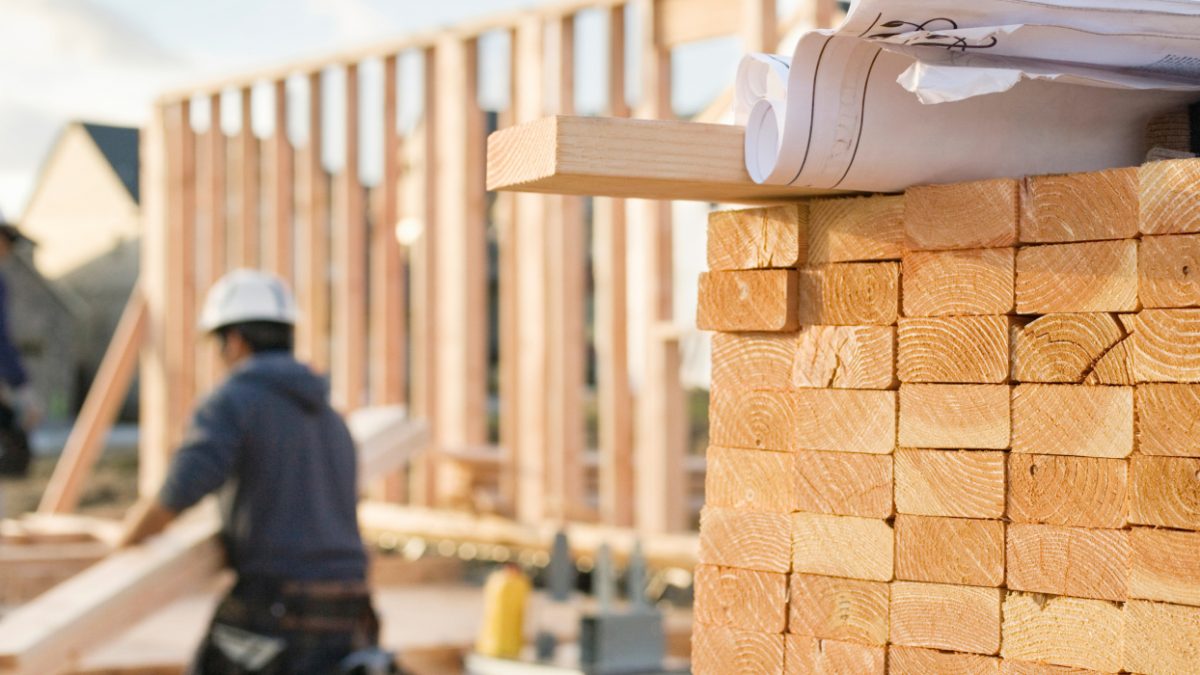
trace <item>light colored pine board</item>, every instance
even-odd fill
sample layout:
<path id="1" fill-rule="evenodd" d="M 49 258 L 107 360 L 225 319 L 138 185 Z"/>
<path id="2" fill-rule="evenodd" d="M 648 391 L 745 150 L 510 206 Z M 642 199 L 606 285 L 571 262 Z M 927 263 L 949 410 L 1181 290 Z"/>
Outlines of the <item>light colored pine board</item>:
<path id="1" fill-rule="evenodd" d="M 407 405 L 408 353 L 406 251 L 400 246 L 394 229 L 382 224 L 399 222 L 400 216 L 401 155 L 403 147 L 397 127 L 398 102 L 397 89 L 397 57 L 393 55 L 383 59 L 383 155 L 382 180 L 377 189 L 379 198 L 377 215 L 380 226 L 372 227 L 370 297 L 371 305 L 369 310 L 371 355 L 370 384 L 372 401 L 378 404 Z M 280 81 L 277 90 L 286 96 L 286 81 Z M 393 483 L 402 483 L 402 476 L 390 478 Z M 281 159 L 290 165 L 291 160 L 288 156 Z M 291 216 L 288 212 L 287 227 L 291 225 Z"/>
<path id="2" fill-rule="evenodd" d="M 1014 324 L 1012 318 L 1007 316 L 965 316 L 961 317 L 900 318 L 898 328 L 898 375 L 901 382 L 924 383 L 961 383 L 994 384 L 1008 382 L 1010 366 L 1010 332 Z"/>
<path id="3" fill-rule="evenodd" d="M 841 263 L 802 269 L 799 280 L 799 322 L 803 325 L 895 325 L 899 312 L 900 288 L 900 265 L 893 262 L 876 263 Z"/>
<path id="4" fill-rule="evenodd" d="M 1003 591 L 999 589 L 899 581 L 892 583 L 890 613 L 890 641 L 896 645 L 991 655 L 1000 651 L 1001 633 L 1001 598 Z"/>
<path id="5" fill-rule="evenodd" d="M 1182 159 L 1146 163 L 1139 168 L 1140 200 L 1139 230 L 1143 234 L 1152 235 L 1200 232 L 1200 191 L 1197 187 L 1200 182 L 1200 159 Z"/>
<path id="6" fill-rule="evenodd" d="M 1128 518 L 1128 485 L 1129 463 L 1122 459 L 1040 455 L 1015 453 L 1008 456 L 1008 518 L 1015 523 L 1040 523 L 1067 526 L 1101 528 L 1120 528 L 1126 525 Z"/>
<path id="7" fill-rule="evenodd" d="M 715 0 L 664 0 L 662 4 L 660 26 L 662 44 L 673 47 L 686 43 L 700 41 L 729 35 L 741 22 L 740 7 Z"/>
<path id="8" fill-rule="evenodd" d="M 698 625 L 693 629 L 691 661 L 693 675 L 782 675 L 784 671 L 784 636 L 780 634 L 742 631 L 729 628 Z"/>
<path id="9" fill-rule="evenodd" d="M 1025 243 L 1053 243 L 1135 238 L 1138 233 L 1139 189 L 1137 168 L 1120 168 L 1103 171 L 1062 175 L 1028 177 L 1025 182 L 1020 227 L 1020 242 Z"/>
<path id="10" fill-rule="evenodd" d="M 706 507 L 701 511 L 700 528 L 700 563 L 768 572 L 786 573 L 790 568 L 790 542 L 792 527 L 789 515 L 745 511 L 716 507 Z"/>
<path id="11" fill-rule="evenodd" d="M 1008 659 L 1001 659 L 1001 675 L 1098 675 L 1098 671 L 1087 669 Z"/>
<path id="12" fill-rule="evenodd" d="M 707 236 L 707 261 L 710 270 L 741 270 L 794 268 L 806 263 L 806 223 L 809 208 L 803 204 L 784 205 L 744 210 L 715 211 L 709 214 Z"/>
<path id="13" fill-rule="evenodd" d="M 989 586 L 998 587 L 1005 582 L 1005 525 L 1003 521 L 902 515 L 897 516 L 894 523 L 896 544 L 895 561 L 895 578 L 910 581 L 977 586 Z"/>
<path id="14" fill-rule="evenodd" d="M 331 392 L 334 400 L 346 410 L 354 410 L 365 403 L 367 348 L 367 272 L 365 263 L 368 247 L 365 196 L 359 169 L 359 111 L 360 107 L 358 66 L 350 63 L 345 70 L 346 123 L 345 128 L 345 164 L 340 183 L 343 193 L 341 201 L 343 212 L 332 233 L 334 265 L 333 284 L 333 368 L 331 374 Z M 437 354 L 449 351 L 446 341 L 452 341 L 453 331 L 448 330 Z M 438 219 L 443 228 L 454 227 L 447 224 Z M 447 298 L 444 294 L 439 306 L 443 306 Z"/>
<path id="15" fill-rule="evenodd" d="M 1134 368 L 1134 336 L 1130 334 L 1115 345 L 1096 361 L 1091 373 L 1084 379 L 1084 384 L 1097 386 L 1101 385 L 1124 386 L 1137 384 Z"/>
<path id="16" fill-rule="evenodd" d="M 1001 660 L 994 657 L 971 654 L 939 651 L 930 649 L 893 645 L 888 648 L 889 674 L 894 675 L 928 675 L 933 672 L 942 675 L 1000 675 Z"/>
<path id="17" fill-rule="evenodd" d="M 1017 242 L 1020 184 L 1016 180 L 996 179 L 965 183 L 913 187 L 907 191 L 904 224 L 907 247 L 913 250 L 935 250 L 988 248 L 1012 246 Z"/>
<path id="18" fill-rule="evenodd" d="M 888 638 L 890 588 L 889 583 L 803 574 L 791 574 L 789 581 L 787 632 L 816 638 L 839 640 L 861 644 L 885 646 Z"/>
<path id="19" fill-rule="evenodd" d="M 1121 667 L 1122 648 L 1125 636 L 1124 619 L 1120 605 L 1100 600 L 1058 597 L 1009 592 L 1004 601 L 1003 645 L 1001 655 L 1005 658 L 1087 668 L 1104 672 L 1117 672 Z"/>
<path id="20" fill-rule="evenodd" d="M 1053 525 L 1021 524 L 1009 524 L 1007 535 L 1007 585 L 1008 589 L 1121 602 L 1128 597 L 1128 579 L 1130 567 L 1130 546 L 1128 532 L 1124 530 L 1070 528 Z"/>
<path id="21" fill-rule="evenodd" d="M 796 335 L 776 333 L 719 333 L 712 335 L 712 361 L 711 391 L 723 393 L 759 389 L 783 390 L 791 388 L 791 372 L 796 350 Z"/>
<path id="22" fill-rule="evenodd" d="M 810 389 L 789 392 L 771 391 L 714 391 L 710 408 L 710 437 L 712 443 L 729 447 L 781 450 L 818 450 L 875 454 L 890 454 L 895 446 L 896 393 L 892 391 L 874 391 Z"/>
<path id="23" fill-rule="evenodd" d="M 1014 387 L 1012 405 L 1012 451 L 1026 453 L 1121 458 L 1132 453 L 1134 445 L 1133 387 L 1100 387 L 1068 385 L 1022 384 Z"/>
<path id="24" fill-rule="evenodd" d="M 1057 244 L 1020 248 L 1016 258 L 1016 298 L 1017 312 L 1023 314 L 1045 314 L 1063 312 L 1114 312 L 1135 311 L 1139 308 L 1137 276 L 1137 243 L 1134 239 L 1101 242 Z"/>
<path id="25" fill-rule="evenodd" d="M 1010 442 L 1010 387 L 1006 385 L 905 384 L 900 387 L 899 443 L 902 447 L 923 448 L 942 448 L 1007 449 Z"/>
<path id="26" fill-rule="evenodd" d="M 1150 308 L 1175 308 L 1200 306 L 1200 235 L 1171 235 L 1146 237 L 1140 241 L 1138 263 L 1138 292 L 1142 306 Z"/>
<path id="27" fill-rule="evenodd" d="M 854 673 L 856 675 L 883 675 L 886 671 L 886 652 L 884 648 L 830 640 L 820 640 L 803 636 L 790 634 L 785 636 L 786 655 L 785 660 L 785 675 L 838 675 Z"/>
<path id="28" fill-rule="evenodd" d="M 813 265 L 834 263 L 879 260 L 897 260 L 901 258 L 903 247 L 903 228 L 904 196 L 873 196 L 867 197 L 809 201 L 808 262 Z"/>
<path id="29" fill-rule="evenodd" d="M 794 572 L 876 581 L 889 581 L 893 578 L 894 534 L 892 527 L 882 520 L 803 513 L 791 515 L 791 537 L 792 568 Z"/>
<path id="30" fill-rule="evenodd" d="M 1099 361 L 1126 336 L 1115 316 L 1105 313 L 1058 313 L 1041 316 L 1014 331 L 1012 353 L 1012 379 L 1019 382 L 1044 383 L 1082 383 L 1092 374 Z"/>
<path id="31" fill-rule="evenodd" d="M 895 493 L 896 512 L 906 514 L 966 518 L 997 519 L 1005 514 L 1005 453 L 997 451 L 958 451 L 911 449 L 897 449 L 894 456 Z"/>
<path id="32" fill-rule="evenodd" d="M 797 316 L 797 272 L 790 270 L 755 270 L 746 271 L 705 272 L 700 275 L 697 327 L 703 330 L 730 332 L 793 332 L 799 327 Z"/>
<path id="33" fill-rule="evenodd" d="M 1133 528 L 1130 532 L 1131 554 L 1131 571 L 1129 581 L 1129 597 L 1200 606 L 1200 533 L 1146 528 Z"/>
<path id="34" fill-rule="evenodd" d="M 729 448 L 710 446 L 707 453 L 707 462 L 705 478 L 705 504 L 709 506 L 778 513 L 789 513 L 795 509 L 798 502 L 796 474 L 797 457 L 794 453 Z"/>
<path id="35" fill-rule="evenodd" d="M 1142 311 L 1137 315 L 1134 341 L 1134 373 L 1138 382 L 1200 382 L 1200 310 L 1190 309 L 1156 309 Z"/>
<path id="36" fill-rule="evenodd" d="M 1142 673 L 1200 673 L 1200 608 L 1160 603 L 1132 600 L 1125 605 L 1126 630 L 1123 665 L 1127 671 Z"/>
<path id="37" fill-rule="evenodd" d="M 891 389 L 895 383 L 895 328 L 888 326 L 802 326 L 797 334 L 750 333 L 746 334 L 717 333 L 713 337 L 712 390 L 751 389 L 834 388 L 841 389 Z"/>
<path id="38" fill-rule="evenodd" d="M 253 268 L 259 266 L 261 250 L 260 210 L 261 202 L 261 143 L 252 130 L 252 86 L 242 87 L 240 94 L 241 108 L 241 129 L 238 137 L 240 166 L 239 179 L 241 184 L 240 193 L 240 237 L 232 243 L 236 251 L 240 266 Z"/>
<path id="39" fill-rule="evenodd" d="M 832 515 L 843 515 L 885 519 L 893 515 L 893 458 L 888 455 L 809 451 L 800 451 L 795 457 L 794 510 Z"/>
<path id="40" fill-rule="evenodd" d="M 1134 456 L 1131 461 L 1130 474 L 1131 491 L 1129 519 L 1131 523 L 1195 530 L 1200 530 L 1200 459 L 1168 457 Z"/>
<path id="41" fill-rule="evenodd" d="M 1011 313 L 1015 307 L 1015 248 L 986 248 L 954 251 L 906 251 L 903 257 L 902 294 L 904 315 L 909 317 L 944 316 L 994 315 Z"/>
<path id="42" fill-rule="evenodd" d="M 1136 412 L 1138 422 L 1137 435 L 1138 450 L 1141 454 L 1200 457 L 1200 434 L 1196 426 L 1200 418 L 1200 386 L 1181 384 L 1146 384 L 1137 387 L 1135 394 Z"/>
<path id="43" fill-rule="evenodd" d="M 787 625 L 788 575 L 784 574 L 705 565 L 700 565 L 694 571 L 694 618 L 697 624 L 768 633 L 783 633 Z"/>

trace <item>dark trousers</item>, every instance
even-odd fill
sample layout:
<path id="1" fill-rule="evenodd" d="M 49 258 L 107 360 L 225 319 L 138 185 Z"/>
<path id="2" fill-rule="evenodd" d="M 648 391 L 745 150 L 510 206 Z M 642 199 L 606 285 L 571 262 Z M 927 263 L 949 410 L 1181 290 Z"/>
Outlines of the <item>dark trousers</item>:
<path id="1" fill-rule="evenodd" d="M 31 452 L 25 430 L 21 427 L 15 411 L 4 402 L 0 400 L 0 477 L 27 477 L 31 456 Z"/>

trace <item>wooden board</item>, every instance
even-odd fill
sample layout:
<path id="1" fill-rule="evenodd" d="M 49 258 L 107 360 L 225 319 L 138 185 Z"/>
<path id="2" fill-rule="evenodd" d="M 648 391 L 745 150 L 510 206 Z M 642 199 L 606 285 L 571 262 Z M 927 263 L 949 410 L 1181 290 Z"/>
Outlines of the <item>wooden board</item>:
<path id="1" fill-rule="evenodd" d="M 1135 238 L 1138 233 L 1139 189 L 1137 168 L 1119 168 L 1098 172 L 1028 177 L 1025 182 L 1020 227 L 1020 242 L 1025 243 L 1052 243 Z"/>
<path id="2" fill-rule="evenodd" d="M 801 451 L 795 456 L 793 486 L 795 497 L 792 509 L 806 512 L 885 519 L 893 515 L 893 460 L 892 456 L 855 453 Z"/>
<path id="3" fill-rule="evenodd" d="M 888 638 L 890 585 L 884 582 L 859 580 L 804 574 L 791 574 L 789 582 L 787 629 L 789 633 L 823 639 L 841 640 L 861 644 L 885 646 Z"/>
<path id="4" fill-rule="evenodd" d="M 1195 433 L 1196 420 L 1200 418 L 1200 386 L 1180 384 L 1147 384 L 1137 387 L 1135 392 L 1136 414 L 1138 422 L 1137 441 L 1139 453 L 1146 455 L 1166 455 L 1200 457 L 1200 434 Z"/>
<path id="5" fill-rule="evenodd" d="M 1126 670 L 1142 673 L 1191 673 L 1200 672 L 1200 608 L 1133 600 L 1125 605 L 1125 619 L 1126 629 L 1123 665 Z"/>
<path id="6" fill-rule="evenodd" d="M 779 513 L 789 513 L 795 509 L 798 502 L 797 469 L 797 456 L 792 453 L 710 446 L 708 450 L 705 477 L 705 505 L 710 506 Z"/>
<path id="7" fill-rule="evenodd" d="M 712 390 L 820 388 L 855 389 L 891 389 L 895 383 L 895 328 L 890 326 L 802 326 L 797 334 L 737 334 L 719 333 L 713 336 Z"/>
<path id="8" fill-rule="evenodd" d="M 1137 315 L 1134 345 L 1134 373 L 1138 382 L 1200 382 L 1200 310 L 1186 309 L 1168 310 L 1144 310 Z"/>
<path id="9" fill-rule="evenodd" d="M 1008 382 L 1010 366 L 1010 332 L 1014 323 L 1008 316 L 965 316 L 961 317 L 901 318 L 898 327 L 898 375 L 901 382 L 922 383 L 965 383 L 994 384 Z"/>
<path id="10" fill-rule="evenodd" d="M 836 675 L 853 673 L 857 675 L 883 675 L 886 671 L 886 652 L 884 648 L 830 640 L 820 640 L 803 636 L 790 634 L 785 636 L 786 655 L 785 662 L 785 674 L 790 675 Z"/>
<path id="11" fill-rule="evenodd" d="M 725 627 L 765 633 L 783 633 L 787 625 L 788 578 L 786 574 L 755 571 L 708 565 L 699 565 L 694 572 L 695 601 L 693 609 L 695 621 L 701 625 Z"/>
<path id="12" fill-rule="evenodd" d="M 707 262 L 710 270 L 740 270 L 794 268 L 806 263 L 808 207 L 802 204 L 789 204 L 779 206 L 742 210 L 716 211 L 709 214 L 707 236 Z"/>
<path id="13" fill-rule="evenodd" d="M 834 195 L 836 191 L 785 186 L 760 185 L 753 182 L 744 166 L 744 128 L 728 125 L 640 119 L 552 116 L 493 133 L 488 139 L 487 189 L 493 191 L 514 191 L 556 194 L 754 204 L 787 201 L 809 196 Z"/>
<path id="14" fill-rule="evenodd" d="M 787 573 L 790 568 L 790 551 L 791 521 L 788 515 L 745 511 L 716 507 L 706 507 L 701 511 L 700 526 L 700 562 L 705 564 L 768 572 Z"/>
<path id="15" fill-rule="evenodd" d="M 1094 371 L 1099 360 L 1125 338 L 1125 333 L 1117 319 L 1113 315 L 1105 313 L 1058 313 L 1041 316 L 1014 331 L 1012 353 L 1012 377 L 1014 381 L 1038 383 L 1083 383 Z"/>
<path id="16" fill-rule="evenodd" d="M 846 262 L 901 259 L 903 245 L 904 196 L 873 196 L 855 198 L 814 200 L 809 202 L 808 250 L 808 262 L 813 265 Z"/>
<path id="17" fill-rule="evenodd" d="M 1021 384 L 1014 388 L 1012 400 L 1012 452 L 1043 454 L 1122 458 L 1132 453 L 1134 445 L 1133 387 L 1098 387 L 1067 385 Z"/>
<path id="18" fill-rule="evenodd" d="M 1000 651 L 1001 631 L 1001 597 L 1004 592 L 1000 589 L 898 581 L 892 584 L 890 612 L 890 641 L 896 645 L 991 655 Z"/>
<path id="19" fill-rule="evenodd" d="M 698 625 L 693 629 L 692 642 L 693 675 L 782 675 L 784 671 L 784 638 L 783 634 L 743 631 L 729 628 Z"/>
<path id="20" fill-rule="evenodd" d="M 792 332 L 798 329 L 797 310 L 797 272 L 789 270 L 741 271 L 707 272 L 701 274 L 699 284 L 699 298 L 696 322 L 698 329 L 727 332 Z"/>
<path id="21" fill-rule="evenodd" d="M 1130 531 L 1131 569 L 1129 580 L 1129 597 L 1200 606 L 1200 533 L 1144 528 L 1134 528 Z"/>
<path id="22" fill-rule="evenodd" d="M 755 391 L 714 392 L 710 407 L 710 441 L 721 446 L 780 450 L 819 450 L 876 454 L 890 454 L 895 446 L 896 393 L 891 391 L 871 391 L 810 389 L 788 392 L 763 390 Z"/>
<path id="23" fill-rule="evenodd" d="M 1140 241 L 1138 263 L 1138 287 L 1139 299 L 1144 307 L 1157 308 L 1200 307 L 1200 235 L 1147 236 Z"/>
<path id="24" fill-rule="evenodd" d="M 1200 159 L 1182 159 L 1169 161 L 1149 162 L 1139 167 L 1140 200 L 1139 229 L 1141 233 L 1150 235 L 1200 232 L 1200 190 L 1196 187 L 1200 179 Z"/>
<path id="25" fill-rule="evenodd" d="M 895 518 L 895 575 L 899 580 L 962 585 L 1000 587 L 1005 581 L 1005 525 L 1002 521 L 902 515 Z"/>
<path id="26" fill-rule="evenodd" d="M 1131 523 L 1195 530 L 1200 530 L 1200 459 L 1167 457 L 1135 456 L 1131 459 L 1130 476 L 1131 491 L 1129 519 Z"/>
<path id="27" fill-rule="evenodd" d="M 899 396 L 900 406 L 899 443 L 902 447 L 923 448 L 940 448 L 1007 449 L 1010 441 L 1010 388 L 1006 385 L 974 385 L 906 384 L 901 386 Z"/>
<path id="28" fill-rule="evenodd" d="M 1015 248 L 987 248 L 955 251 L 906 251 L 903 257 L 902 291 L 904 316 L 912 317 L 935 316 L 996 315 L 1011 313 L 1015 307 Z"/>
<path id="29" fill-rule="evenodd" d="M 1130 550 L 1129 533 L 1124 530 L 1089 529 L 1013 523 L 1009 525 L 1007 533 L 1007 585 L 1008 589 L 1121 602 L 1128 597 L 1128 579 L 1130 567 Z"/>
<path id="30" fill-rule="evenodd" d="M 1015 523 L 1041 523 L 1068 526 L 1102 528 L 1120 528 L 1126 525 L 1128 518 L 1128 461 L 1121 459 L 1039 455 L 1014 453 L 1008 456 L 1008 518 Z"/>
<path id="31" fill-rule="evenodd" d="M 1019 181 L 1006 179 L 944 185 L 920 186 L 907 190 L 904 224 L 907 247 L 912 250 L 937 250 L 987 248 L 1013 246 L 1017 241 L 1019 202 Z"/>
<path id="32" fill-rule="evenodd" d="M 910 449 L 898 449 L 894 455 L 895 492 L 896 512 L 905 514 L 967 518 L 997 519 L 1005 514 L 1005 453 L 996 451 L 957 451 Z"/>
<path id="33" fill-rule="evenodd" d="M 1097 360 L 1092 370 L 1084 380 L 1084 384 L 1098 386 L 1102 385 L 1125 386 L 1137 384 L 1134 369 L 1134 335 L 1128 335 Z"/>
<path id="34" fill-rule="evenodd" d="M 1009 592 L 1004 602 L 1003 644 L 1001 655 L 1006 659 L 1015 659 L 1094 669 L 1103 672 L 1116 672 L 1121 669 L 1124 623 L 1121 606 L 1106 601 L 1063 597 L 1053 597 Z"/>
<path id="35" fill-rule="evenodd" d="M 718 332 L 712 336 L 712 364 L 711 389 L 713 396 L 730 394 L 734 392 L 758 389 L 784 390 L 791 388 L 791 372 L 796 350 L 796 334 L 750 333 L 735 334 Z"/>
<path id="36" fill-rule="evenodd" d="M 877 263 L 839 263 L 801 270 L 799 280 L 799 323 L 805 325 L 875 325 L 886 326 L 895 324 L 899 313 L 900 283 L 900 265 L 893 262 Z"/>
<path id="37" fill-rule="evenodd" d="M 1001 664 L 1001 675 L 1098 675 L 1098 671 L 1087 669 L 1008 659 L 1002 659 Z"/>
<path id="38" fill-rule="evenodd" d="M 874 581 L 889 581 L 893 578 L 894 534 L 892 527 L 882 520 L 803 513 L 791 515 L 791 540 L 792 568 L 793 572 L 833 576 Z"/>
<path id="39" fill-rule="evenodd" d="M 889 673 L 896 675 L 925 675 L 936 672 L 940 675 L 1000 675 L 1001 660 L 994 657 L 962 653 L 948 652 L 919 648 L 893 645 L 888 648 Z"/>
<path id="40" fill-rule="evenodd" d="M 1134 239 L 1102 242 L 1059 244 L 1020 248 L 1016 258 L 1016 298 L 1017 312 L 1023 314 L 1045 314 L 1059 312 L 1112 312 L 1135 311 L 1139 308 L 1137 274 L 1137 243 Z"/>

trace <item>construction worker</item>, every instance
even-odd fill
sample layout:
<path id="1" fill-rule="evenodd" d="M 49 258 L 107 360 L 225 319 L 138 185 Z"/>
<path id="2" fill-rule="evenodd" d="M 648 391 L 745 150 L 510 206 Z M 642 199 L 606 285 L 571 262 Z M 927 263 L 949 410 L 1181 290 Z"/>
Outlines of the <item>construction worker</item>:
<path id="1" fill-rule="evenodd" d="M 4 279 L 0 275 L 0 476 L 19 477 L 27 475 L 31 456 L 27 434 L 41 421 L 41 408 L 16 348 L 10 339 L 7 289 Z M 0 263 L 4 262 L 19 244 L 33 244 L 14 224 L 8 223 L 0 213 Z M 0 512 L 4 506 L 0 500 Z"/>
<path id="2" fill-rule="evenodd" d="M 219 606 L 192 668 L 192 673 L 311 673 L 374 672 L 339 665 L 354 653 L 358 661 L 377 644 L 378 626 L 365 581 L 366 557 L 357 524 L 357 467 L 354 443 L 341 417 L 329 406 L 327 383 L 293 358 L 291 351 L 296 310 L 292 295 L 279 278 L 258 271 L 240 270 L 226 275 L 210 290 L 201 315 L 201 328 L 216 337 L 229 377 L 198 407 L 158 496 L 138 503 L 129 515 L 121 545 L 133 545 L 162 530 L 176 516 L 208 494 L 219 491 L 228 561 L 238 577 L 235 586 Z"/>

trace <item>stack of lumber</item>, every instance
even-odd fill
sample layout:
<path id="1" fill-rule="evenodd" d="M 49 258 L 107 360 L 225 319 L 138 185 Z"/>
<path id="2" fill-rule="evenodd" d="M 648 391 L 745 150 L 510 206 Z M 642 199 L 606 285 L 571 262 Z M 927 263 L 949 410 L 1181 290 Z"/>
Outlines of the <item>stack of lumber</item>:
<path id="1" fill-rule="evenodd" d="M 709 268 L 700 281 L 700 327 L 715 331 L 707 503 L 702 515 L 693 648 L 695 673 L 1200 673 L 1200 433 L 1200 293 L 1200 160 L 1182 160 L 1088 174 L 917 187 L 903 195 L 827 200 L 711 215 L 709 226 Z"/>

